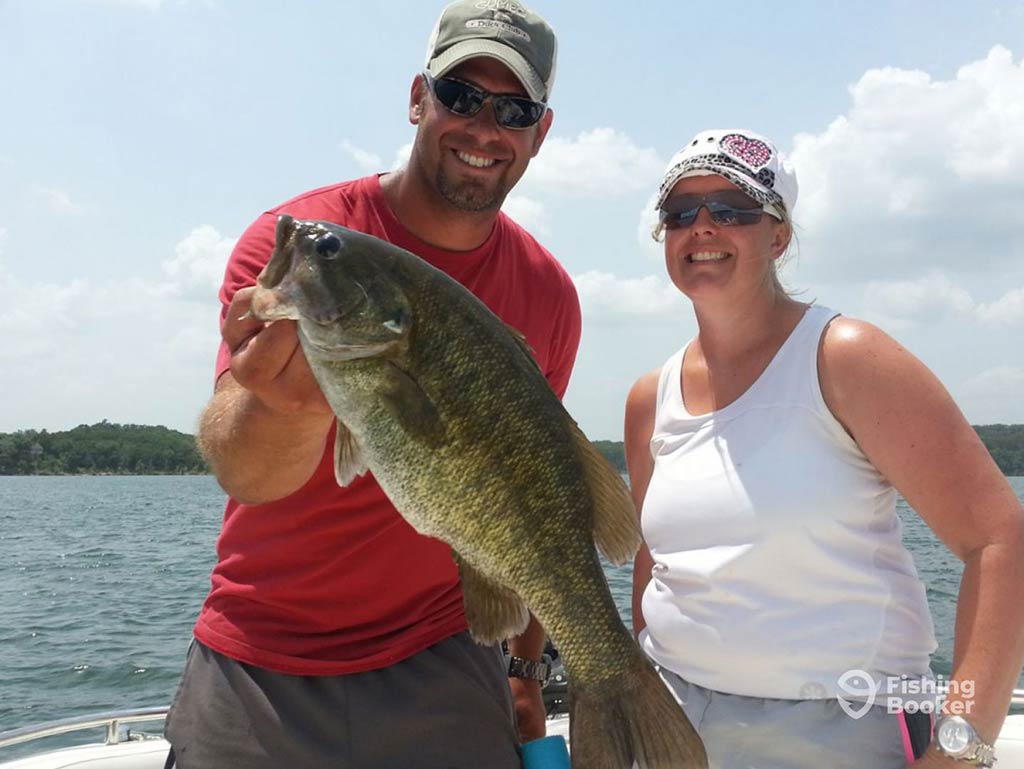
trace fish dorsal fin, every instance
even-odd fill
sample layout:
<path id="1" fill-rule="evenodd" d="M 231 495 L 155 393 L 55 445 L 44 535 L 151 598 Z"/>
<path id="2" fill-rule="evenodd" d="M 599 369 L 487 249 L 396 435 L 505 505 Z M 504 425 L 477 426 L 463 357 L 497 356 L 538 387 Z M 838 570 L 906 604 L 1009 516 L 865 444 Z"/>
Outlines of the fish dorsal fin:
<path id="1" fill-rule="evenodd" d="M 340 486 L 345 487 L 357 477 L 365 474 L 368 468 L 353 434 L 348 429 L 341 421 L 337 419 L 334 449 L 334 462 L 336 479 Z"/>
<path id="2" fill-rule="evenodd" d="M 507 330 L 518 345 L 540 371 L 540 367 L 536 360 L 534 351 L 528 342 L 524 334 L 514 327 L 507 323 L 503 322 Z"/>
<path id="3" fill-rule="evenodd" d="M 529 621 L 529 613 L 524 603 L 517 593 L 494 582 L 453 551 L 453 556 L 458 566 L 467 622 L 471 634 L 476 641 L 483 644 L 492 644 L 520 634 L 526 627 Z"/>
<path id="4" fill-rule="evenodd" d="M 592 496 L 594 505 L 593 532 L 595 543 L 603 555 L 614 564 L 620 565 L 630 560 L 635 554 L 641 542 L 638 518 L 630 492 L 621 477 L 574 422 L 570 420 L 572 433 L 581 456 L 585 480 Z"/>

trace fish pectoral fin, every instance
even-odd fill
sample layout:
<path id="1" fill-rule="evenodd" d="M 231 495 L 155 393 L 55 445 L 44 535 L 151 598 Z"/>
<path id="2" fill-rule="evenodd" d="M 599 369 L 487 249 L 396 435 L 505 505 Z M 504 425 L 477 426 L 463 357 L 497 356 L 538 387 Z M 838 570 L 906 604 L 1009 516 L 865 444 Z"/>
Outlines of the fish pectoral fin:
<path id="1" fill-rule="evenodd" d="M 339 419 L 336 423 L 336 431 L 334 449 L 334 462 L 336 478 L 339 486 L 345 487 L 357 477 L 367 473 L 368 467 L 353 434 Z"/>
<path id="2" fill-rule="evenodd" d="M 594 504 L 593 534 L 596 545 L 608 560 L 617 565 L 624 564 L 635 555 L 641 542 L 638 518 L 632 498 L 624 481 L 573 421 L 571 430 L 581 456 L 585 481 L 591 493 Z"/>
<path id="3" fill-rule="evenodd" d="M 479 644 L 492 644 L 523 633 L 529 621 L 529 610 L 517 593 L 493 581 L 453 552 L 453 556 L 458 566 L 463 594 L 465 611 L 471 635 Z"/>
<path id="4" fill-rule="evenodd" d="M 402 427 L 406 434 L 416 440 L 429 445 L 439 445 L 444 439 L 445 429 L 441 416 L 430 397 L 413 377 L 393 363 L 388 362 L 386 366 L 384 385 L 380 393 L 382 402 L 390 414 Z"/>

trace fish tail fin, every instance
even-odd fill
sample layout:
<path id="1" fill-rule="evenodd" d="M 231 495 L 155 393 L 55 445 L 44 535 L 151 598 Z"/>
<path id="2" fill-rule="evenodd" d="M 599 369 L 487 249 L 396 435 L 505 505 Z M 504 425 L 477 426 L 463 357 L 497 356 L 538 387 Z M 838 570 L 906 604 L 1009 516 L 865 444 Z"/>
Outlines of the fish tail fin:
<path id="1" fill-rule="evenodd" d="M 588 686 L 572 684 L 570 734 L 573 769 L 624 769 L 638 765 L 639 769 L 707 769 L 707 757 L 702 741 L 682 709 L 651 665 L 640 659 L 628 675 Z"/>

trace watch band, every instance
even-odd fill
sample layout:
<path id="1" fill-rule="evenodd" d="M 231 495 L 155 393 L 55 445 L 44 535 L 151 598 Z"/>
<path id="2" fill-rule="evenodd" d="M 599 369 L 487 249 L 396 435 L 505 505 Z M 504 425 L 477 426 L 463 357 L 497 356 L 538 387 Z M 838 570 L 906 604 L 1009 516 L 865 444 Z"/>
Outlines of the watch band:
<path id="1" fill-rule="evenodd" d="M 993 766 L 996 760 L 994 756 L 995 749 L 993 745 L 981 744 L 976 750 L 969 762 L 976 766 L 989 768 Z"/>
<path id="2" fill-rule="evenodd" d="M 995 750 L 994 746 L 985 743 L 978 735 L 973 726 L 964 718 L 960 716 L 943 716 L 936 721 L 934 728 L 936 743 L 939 752 L 963 764 L 986 768 L 992 767 L 996 760 L 994 754 Z M 962 751 L 950 752 L 944 748 L 940 732 L 944 723 L 955 723 L 966 729 L 970 737 L 969 743 Z"/>
<path id="3" fill-rule="evenodd" d="M 542 685 L 547 683 L 551 669 L 550 658 L 545 654 L 539 662 L 515 656 L 509 656 L 507 669 L 509 677 L 513 677 L 539 681 Z"/>

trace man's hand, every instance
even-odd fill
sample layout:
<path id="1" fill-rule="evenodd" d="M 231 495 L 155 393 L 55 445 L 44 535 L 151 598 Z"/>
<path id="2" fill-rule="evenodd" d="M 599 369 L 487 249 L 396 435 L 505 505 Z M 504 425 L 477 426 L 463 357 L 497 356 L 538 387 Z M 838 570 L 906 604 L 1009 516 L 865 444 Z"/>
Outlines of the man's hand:
<path id="1" fill-rule="evenodd" d="M 544 737 L 546 733 L 546 715 L 541 692 L 541 682 L 534 680 L 514 678 L 509 678 L 521 743 Z"/>
<path id="2" fill-rule="evenodd" d="M 335 419 L 313 375 L 299 343 L 294 320 L 280 320 L 267 324 L 247 316 L 255 288 L 244 288 L 236 292 L 221 331 L 231 355 L 231 369 L 219 378 L 216 390 L 201 419 L 196 440 L 222 488 L 237 501 L 252 505 L 278 500 L 296 491 L 310 479 L 324 456 L 325 442 Z"/>
<path id="3" fill-rule="evenodd" d="M 222 336 L 231 353 L 231 373 L 234 380 L 252 393 L 269 409 L 288 414 L 315 414 L 330 415 L 331 411 L 301 349 L 296 331 L 295 321 L 281 320 L 267 324 L 248 315 L 255 287 L 242 288 L 234 295 L 222 331 Z"/>

